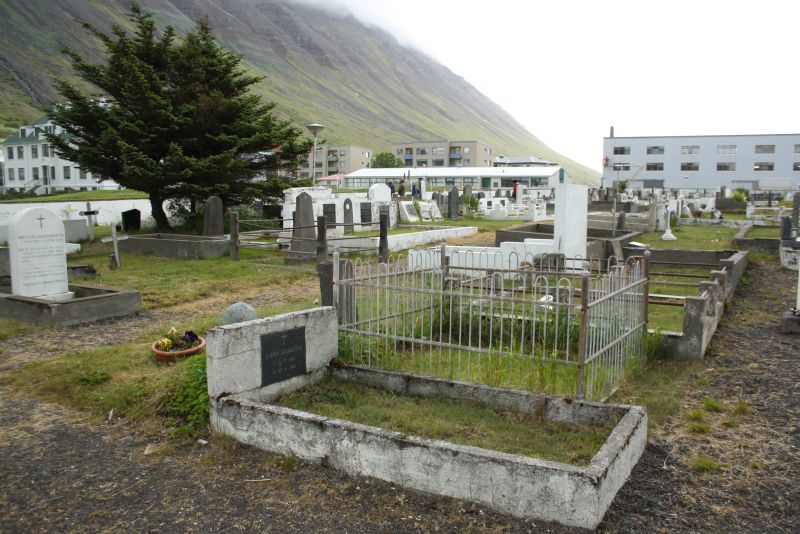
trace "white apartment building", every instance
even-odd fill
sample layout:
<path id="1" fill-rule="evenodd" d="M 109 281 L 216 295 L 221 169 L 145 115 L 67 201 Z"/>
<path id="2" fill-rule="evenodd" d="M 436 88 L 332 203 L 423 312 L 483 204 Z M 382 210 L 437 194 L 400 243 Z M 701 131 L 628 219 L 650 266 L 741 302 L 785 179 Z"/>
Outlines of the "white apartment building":
<path id="1" fill-rule="evenodd" d="M 4 168 L 0 188 L 1 193 L 32 191 L 39 195 L 70 190 L 80 191 L 100 189 L 119 189 L 119 185 L 111 180 L 104 180 L 100 183 L 88 172 L 83 171 L 74 163 L 60 157 L 45 137 L 43 133 L 62 133 L 60 128 L 45 117 L 30 125 L 21 126 L 15 134 L 7 138 L 1 143 L 4 157 Z"/>
<path id="2" fill-rule="evenodd" d="M 513 189 L 515 182 L 530 188 L 546 189 L 555 187 L 558 183 L 570 183 L 569 177 L 563 168 L 558 166 L 514 167 L 490 167 L 438 168 L 376 168 L 362 169 L 346 175 L 342 188 L 367 188 L 376 183 L 387 183 L 391 181 L 398 185 L 401 180 L 406 180 L 406 190 L 410 193 L 411 185 L 424 177 L 429 188 L 445 189 L 455 186 L 462 190 L 464 186 L 469 185 L 476 191 L 494 191 L 498 189 Z"/>
<path id="3" fill-rule="evenodd" d="M 314 177 L 319 178 L 335 174 L 347 174 L 362 168 L 369 168 L 371 159 L 374 155 L 374 150 L 356 145 L 333 145 L 327 144 L 317 146 L 316 154 L 309 153 L 306 160 L 301 165 L 299 169 L 299 178 L 308 179 L 312 177 L 310 168 L 313 163 L 315 167 Z"/>
<path id="4" fill-rule="evenodd" d="M 786 184 L 786 189 L 797 189 L 800 185 L 800 134 L 727 135 L 637 137 L 615 137 L 612 127 L 610 136 L 604 138 L 602 186 L 610 187 L 617 181 L 628 183 L 634 187 L 678 189 L 717 189 L 721 186 L 732 188 L 762 189 L 758 185 L 769 182 L 775 184 Z"/>
<path id="5" fill-rule="evenodd" d="M 404 162 L 405 168 L 452 167 L 492 167 L 493 158 L 491 145 L 478 141 L 454 141 L 442 140 L 440 141 L 429 141 L 397 143 L 391 143 L 391 151 Z"/>

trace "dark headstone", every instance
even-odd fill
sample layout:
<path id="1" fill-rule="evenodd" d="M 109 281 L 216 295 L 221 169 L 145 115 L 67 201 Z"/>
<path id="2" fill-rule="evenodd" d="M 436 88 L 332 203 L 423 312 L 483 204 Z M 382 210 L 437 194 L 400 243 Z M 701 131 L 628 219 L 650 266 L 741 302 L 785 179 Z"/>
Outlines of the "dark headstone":
<path id="1" fill-rule="evenodd" d="M 354 229 L 353 222 L 353 212 L 352 203 L 351 199 L 348 198 L 344 200 L 343 206 L 344 212 L 343 216 L 344 222 L 344 233 L 349 234 L 353 233 Z"/>
<path id="2" fill-rule="evenodd" d="M 463 189 L 463 197 L 466 201 L 467 198 L 471 198 L 473 193 L 473 189 L 471 185 L 465 185 Z"/>
<path id="3" fill-rule="evenodd" d="M 123 211 L 121 214 L 123 231 L 127 232 L 133 230 L 138 231 L 141 227 L 141 214 L 140 210 L 136 209 L 130 209 L 132 210 Z"/>
<path id="4" fill-rule="evenodd" d="M 792 220 L 792 224 L 793 228 L 798 229 L 798 223 L 800 220 L 800 192 L 793 194 Z"/>
<path id="5" fill-rule="evenodd" d="M 459 196 L 457 188 L 454 185 L 449 191 L 447 200 L 448 204 L 448 219 L 456 219 L 458 216 L 458 204 Z"/>
<path id="6" fill-rule="evenodd" d="M 293 252 L 301 253 L 296 255 L 296 259 L 312 261 L 316 252 L 316 241 L 315 222 L 313 210 L 313 202 L 311 196 L 304 192 L 299 194 L 296 200 L 296 210 L 294 220 L 293 237 L 290 249 Z"/>
<path id="7" fill-rule="evenodd" d="M 206 200 L 204 212 L 204 217 L 203 236 L 221 236 L 225 234 L 224 227 L 223 203 L 221 198 L 213 194 Z"/>
<path id="8" fill-rule="evenodd" d="M 787 216 L 781 219 L 781 240 L 791 240 L 792 228 L 792 223 L 791 218 Z"/>
<path id="9" fill-rule="evenodd" d="M 360 205 L 360 222 L 363 224 L 368 224 L 372 222 L 372 208 L 370 202 L 362 202 Z"/>
<path id="10" fill-rule="evenodd" d="M 482 191 L 478 193 L 477 196 L 478 199 L 482 199 L 486 197 L 485 193 Z"/>
<path id="11" fill-rule="evenodd" d="M 306 371 L 306 357 L 305 326 L 261 335 L 261 387 L 266 386 L 294 377 L 304 375 Z"/>
<path id="12" fill-rule="evenodd" d="M 623 230 L 625 223 L 626 213 L 627 212 L 623 211 L 618 214 L 618 216 L 616 228 L 618 230 Z"/>
<path id="13" fill-rule="evenodd" d="M 326 218 L 326 227 L 330 229 L 335 228 L 336 222 L 336 205 L 331 203 L 327 204 L 323 204 L 323 214 Z"/>
<path id="14" fill-rule="evenodd" d="M 494 196 L 497 197 L 501 197 L 502 195 L 502 193 L 500 189 L 497 189 Z"/>

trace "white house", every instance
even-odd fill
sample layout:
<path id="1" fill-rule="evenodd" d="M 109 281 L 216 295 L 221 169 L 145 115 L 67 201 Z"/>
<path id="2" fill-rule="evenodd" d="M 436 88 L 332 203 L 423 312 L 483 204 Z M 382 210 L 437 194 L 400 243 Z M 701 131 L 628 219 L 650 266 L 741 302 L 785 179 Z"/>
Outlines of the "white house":
<path id="1" fill-rule="evenodd" d="M 475 191 L 484 190 L 511 189 L 517 181 L 523 186 L 530 188 L 552 188 L 561 183 L 569 183 L 568 175 L 562 167 L 554 165 L 552 166 L 522 167 L 462 167 L 458 168 L 448 167 L 406 168 L 371 168 L 361 169 L 346 175 L 342 187 L 347 188 L 366 188 L 375 183 L 384 183 L 392 181 L 397 185 L 401 180 L 405 180 L 407 193 L 411 191 L 412 183 L 417 183 L 420 178 L 425 178 L 428 187 L 448 187 L 454 185 L 460 189 L 469 184 Z"/>
<path id="2" fill-rule="evenodd" d="M 602 184 L 607 187 L 618 181 L 629 183 L 634 187 L 678 189 L 716 189 L 723 185 L 729 188 L 765 189 L 764 184 L 783 184 L 784 189 L 797 189 L 800 184 L 800 134 L 727 135 L 633 137 L 615 137 L 612 127 L 610 136 L 604 138 Z"/>
<path id="3" fill-rule="evenodd" d="M 62 130 L 50 121 L 46 116 L 32 124 L 19 127 L 17 132 L 2 142 L 2 149 L 5 161 L 4 170 L 0 186 L 1 193 L 33 191 L 37 194 L 46 194 L 71 190 L 81 191 L 100 189 L 120 189 L 119 185 L 111 180 L 98 181 L 91 173 L 83 171 L 74 163 L 60 157 L 44 136 L 44 132 L 60 134 Z"/>

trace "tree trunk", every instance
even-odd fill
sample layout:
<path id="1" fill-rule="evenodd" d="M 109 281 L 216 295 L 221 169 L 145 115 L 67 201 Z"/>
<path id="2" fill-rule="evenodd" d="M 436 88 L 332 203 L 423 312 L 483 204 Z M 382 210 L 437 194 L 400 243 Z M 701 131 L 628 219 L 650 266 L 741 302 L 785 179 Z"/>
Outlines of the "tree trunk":
<path id="1" fill-rule="evenodd" d="M 163 200 L 160 196 L 150 193 L 150 199 L 152 215 L 156 222 L 157 230 L 171 230 L 171 227 L 169 223 L 168 218 L 163 208 Z"/>

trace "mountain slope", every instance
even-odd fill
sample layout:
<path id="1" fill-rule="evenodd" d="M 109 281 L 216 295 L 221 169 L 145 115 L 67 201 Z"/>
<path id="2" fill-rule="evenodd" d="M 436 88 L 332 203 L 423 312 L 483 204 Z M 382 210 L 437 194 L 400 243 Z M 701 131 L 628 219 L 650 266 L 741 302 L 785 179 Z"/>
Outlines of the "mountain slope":
<path id="1" fill-rule="evenodd" d="M 254 90 L 278 105 L 278 114 L 304 124 L 316 121 L 327 125 L 324 136 L 329 142 L 364 145 L 378 151 L 387 150 L 390 142 L 439 139 L 464 140 L 476 139 L 492 144 L 495 154 L 533 155 L 561 162 L 576 182 L 597 183 L 599 174 L 552 151 L 501 108 L 460 77 L 420 52 L 400 46 L 389 33 L 364 25 L 346 12 L 338 13 L 279 0 L 143 0 L 143 8 L 154 13 L 161 24 L 172 24 L 181 33 L 191 28 L 195 20 L 207 15 L 222 44 L 241 55 L 255 74 L 268 76 Z M 66 45 L 95 60 L 102 60 L 102 47 L 81 28 L 79 21 L 86 21 L 106 31 L 112 23 L 126 24 L 127 0 L 4 0 L 0 5 L 0 124 L 14 124 L 34 118 L 45 105 L 57 98 L 50 81 L 54 76 L 75 80 L 67 61 L 57 50 Z"/>

